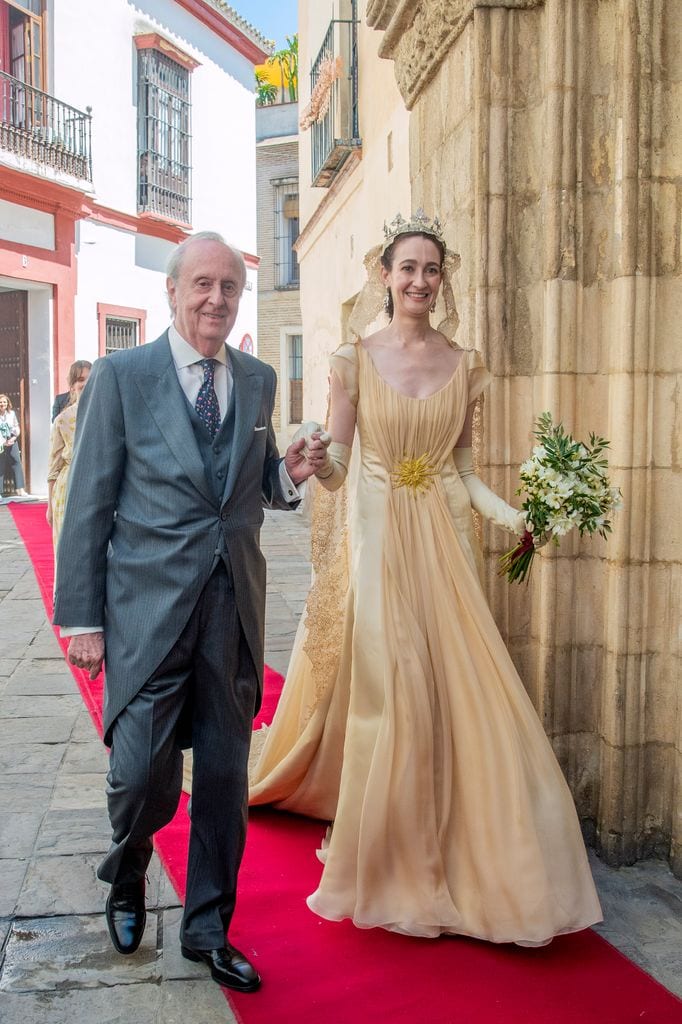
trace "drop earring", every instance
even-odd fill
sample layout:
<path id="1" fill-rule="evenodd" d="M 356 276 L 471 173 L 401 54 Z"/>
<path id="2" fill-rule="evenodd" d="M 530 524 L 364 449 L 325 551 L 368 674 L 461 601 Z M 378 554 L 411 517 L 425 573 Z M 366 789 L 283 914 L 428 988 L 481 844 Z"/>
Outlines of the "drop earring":
<path id="1" fill-rule="evenodd" d="M 383 307 L 385 311 L 388 311 L 390 303 L 390 289 L 387 289 L 383 301 Z"/>

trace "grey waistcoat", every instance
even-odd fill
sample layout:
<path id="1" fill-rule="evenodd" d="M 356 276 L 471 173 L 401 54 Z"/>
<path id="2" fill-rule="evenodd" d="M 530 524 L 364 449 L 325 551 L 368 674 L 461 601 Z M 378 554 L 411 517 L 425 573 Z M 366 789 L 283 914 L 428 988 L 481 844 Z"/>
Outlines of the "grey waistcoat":
<path id="1" fill-rule="evenodd" d="M 202 460 L 206 479 L 216 500 L 216 505 L 220 505 L 229 467 L 235 424 L 235 404 L 233 387 L 227 413 L 221 424 L 215 439 L 211 440 L 208 429 L 188 400 L 187 403 L 190 419 Z M 221 533 L 221 542 L 215 553 L 216 557 L 213 569 L 219 556 L 225 564 L 231 580 L 232 574 L 225 542 L 224 527 Z"/>

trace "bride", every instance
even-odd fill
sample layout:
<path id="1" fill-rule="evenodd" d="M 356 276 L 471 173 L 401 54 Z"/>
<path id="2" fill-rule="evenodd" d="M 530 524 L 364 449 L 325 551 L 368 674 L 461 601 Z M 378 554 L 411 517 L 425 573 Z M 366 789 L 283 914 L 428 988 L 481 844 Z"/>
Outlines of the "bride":
<path id="1" fill-rule="evenodd" d="M 250 801 L 334 822 L 320 855 L 324 865 L 317 890 L 307 899 L 311 910 L 324 917 L 421 936 L 460 934 L 492 941 L 542 945 L 558 934 L 580 930 L 602 919 L 572 798 L 549 743 L 492 618 L 479 581 L 472 508 L 519 537 L 525 530 L 524 516 L 493 494 L 472 471 L 471 440 L 475 402 L 490 379 L 476 351 L 459 348 L 452 339 L 458 322 L 449 278 L 459 259 L 447 250 L 439 224 L 419 211 L 408 221 L 398 216 L 386 230 L 385 241 L 366 257 L 369 279 L 351 320 L 359 336 L 331 355 L 330 445 L 319 478 L 312 550 L 316 576 L 297 638 L 279 707 L 251 777 Z M 389 325 L 361 339 L 357 323 L 375 320 L 384 298 Z M 356 433 L 357 481 L 346 517 L 346 476 Z M 429 320 L 442 287 L 447 317 L 436 331 Z M 310 446 L 324 443 L 314 433 Z"/>

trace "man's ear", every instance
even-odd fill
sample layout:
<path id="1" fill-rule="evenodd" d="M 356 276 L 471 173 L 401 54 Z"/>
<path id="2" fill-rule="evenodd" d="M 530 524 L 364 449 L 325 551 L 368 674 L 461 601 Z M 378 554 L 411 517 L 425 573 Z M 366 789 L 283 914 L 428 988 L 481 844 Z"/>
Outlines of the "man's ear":
<path id="1" fill-rule="evenodd" d="M 175 283 L 171 277 L 167 277 L 166 281 L 166 285 L 169 302 L 172 311 L 174 312 L 176 307 L 175 298 Z"/>

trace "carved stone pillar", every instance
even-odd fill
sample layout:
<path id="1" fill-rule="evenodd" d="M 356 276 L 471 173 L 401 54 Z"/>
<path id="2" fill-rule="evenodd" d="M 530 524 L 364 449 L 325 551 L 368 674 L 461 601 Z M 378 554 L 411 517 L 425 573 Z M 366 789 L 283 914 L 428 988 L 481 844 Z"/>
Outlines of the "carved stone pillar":
<path id="1" fill-rule="evenodd" d="M 520 462 L 528 455 L 534 418 L 547 408 L 579 438 L 594 430 L 611 439 L 611 474 L 624 491 L 625 507 L 608 542 L 568 537 L 557 550 L 542 551 L 529 588 L 512 590 L 495 576 L 496 561 L 509 540 L 496 530 L 486 529 L 487 587 L 492 608 L 570 782 L 587 834 L 612 864 L 664 853 L 681 872 L 680 739 L 682 709 L 678 709 L 681 473 L 679 451 L 682 294 L 679 231 L 682 202 L 682 130 L 676 114 L 682 97 L 682 51 L 676 13 L 662 0 L 423 0 L 368 0 L 367 22 L 384 32 L 379 54 L 394 59 L 397 83 L 411 114 L 410 167 L 414 204 L 439 213 L 464 266 L 459 276 L 460 344 L 481 348 L 495 377 L 485 408 L 485 474 L 500 494 L 513 495 Z"/>

